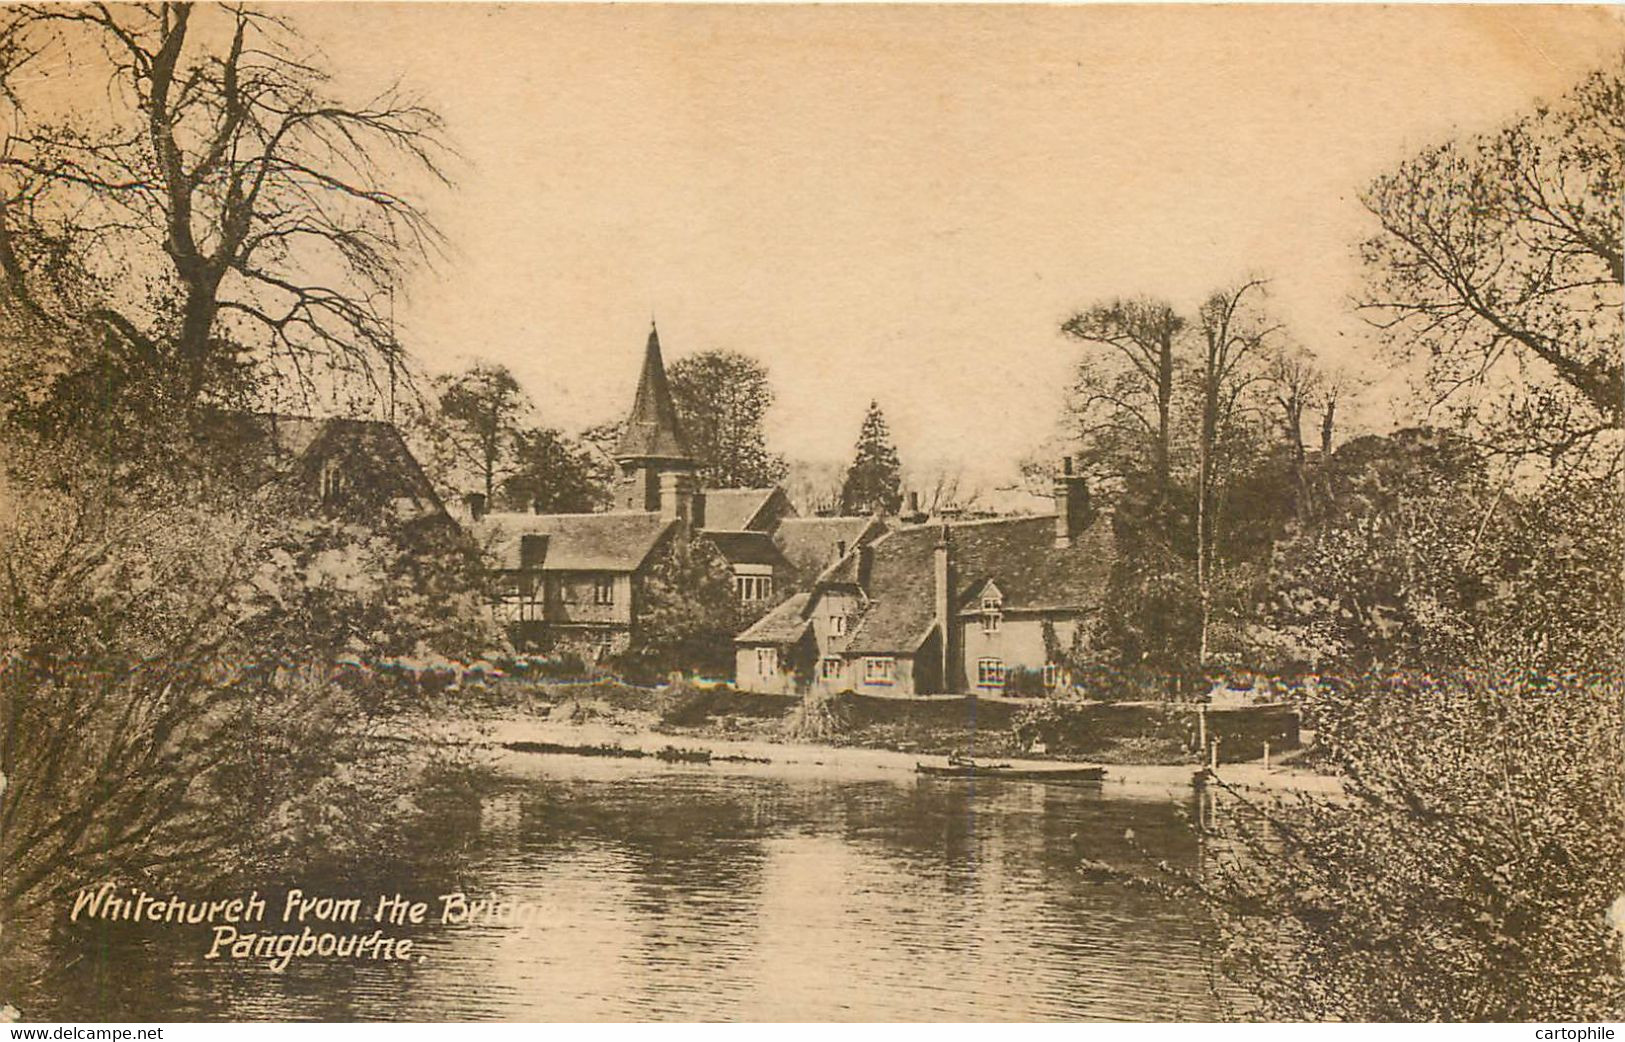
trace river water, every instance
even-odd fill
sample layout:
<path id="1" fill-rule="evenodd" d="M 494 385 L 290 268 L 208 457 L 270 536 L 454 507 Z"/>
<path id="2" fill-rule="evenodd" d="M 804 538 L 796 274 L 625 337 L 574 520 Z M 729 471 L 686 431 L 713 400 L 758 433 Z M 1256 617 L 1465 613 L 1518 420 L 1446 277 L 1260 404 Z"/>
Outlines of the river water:
<path id="1" fill-rule="evenodd" d="M 762 767 L 693 766 L 514 754 L 508 789 L 487 798 L 457 885 L 471 895 L 520 902 L 543 913 L 522 923 L 424 928 L 413 933 L 419 959 L 392 963 L 306 959 L 274 974 L 261 961 L 204 961 L 210 935 L 206 926 L 149 932 L 114 951 L 91 952 L 58 980 L 53 1008 L 30 1012 L 59 1019 L 260 1020 L 1207 1020 L 1220 1016 L 1198 950 L 1197 911 L 1146 888 L 1099 878 L 1079 866 L 1086 859 L 1150 870 L 1149 858 L 1192 867 L 1200 853 L 1187 819 L 1198 810 L 1194 792 L 1143 791 L 1126 785 L 1080 786 L 925 779 L 899 770 L 838 775 Z M 439 888 L 412 897 L 433 901 Z"/>

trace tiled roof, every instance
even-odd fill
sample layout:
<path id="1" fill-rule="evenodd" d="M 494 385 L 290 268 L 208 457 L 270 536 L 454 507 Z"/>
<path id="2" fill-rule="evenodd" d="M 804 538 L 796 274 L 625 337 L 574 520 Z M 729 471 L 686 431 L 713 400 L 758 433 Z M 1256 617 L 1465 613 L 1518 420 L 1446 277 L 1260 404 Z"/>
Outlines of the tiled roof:
<path id="1" fill-rule="evenodd" d="M 883 522 L 871 517 L 815 517 L 785 519 L 775 529 L 772 537 L 790 568 L 807 577 L 816 576 L 834 561 L 838 545 L 844 543 L 848 551 L 865 540 L 872 541 L 886 530 Z"/>
<path id="2" fill-rule="evenodd" d="M 853 553 L 825 578 L 849 582 L 860 582 L 871 601 L 849 635 L 844 650 L 848 653 L 913 653 L 934 624 L 934 588 L 933 557 L 941 526 L 898 529 L 872 544 L 873 556 L 865 581 L 860 580 L 858 565 L 861 555 Z"/>
<path id="3" fill-rule="evenodd" d="M 668 460 L 687 460 L 691 457 L 682 433 L 663 364 L 657 332 L 651 327 L 643 365 L 632 408 L 616 451 L 617 459 L 648 458 Z"/>
<path id="4" fill-rule="evenodd" d="M 541 565 L 543 571 L 588 571 L 631 572 L 637 570 L 678 522 L 645 512 L 546 515 L 515 513 L 491 513 L 473 526 L 477 540 L 492 554 L 498 568 L 519 569 L 522 535 L 547 535 L 546 553 Z"/>
<path id="5" fill-rule="evenodd" d="M 807 632 L 811 621 L 803 616 L 810 596 L 806 593 L 798 593 L 779 605 L 735 638 L 737 643 L 748 644 L 792 644 L 800 640 Z"/>
<path id="6" fill-rule="evenodd" d="M 755 523 L 773 498 L 780 491 L 775 487 L 756 489 L 704 489 L 704 521 L 706 530 L 733 531 L 743 531 L 758 527 Z"/>
<path id="7" fill-rule="evenodd" d="M 783 559 L 768 533 L 752 531 L 716 531 L 708 529 L 703 533 L 717 548 L 724 558 L 731 564 L 749 564 L 780 565 Z"/>
<path id="8" fill-rule="evenodd" d="M 1116 552 L 1110 517 L 1099 516 L 1064 549 L 1054 547 L 1055 518 L 1051 515 L 960 524 L 950 527 L 951 560 L 954 573 L 954 610 L 966 606 L 990 579 L 998 585 L 1005 611 L 1037 610 L 1095 607 L 1105 590 Z"/>
<path id="9" fill-rule="evenodd" d="M 953 588 L 950 609 L 957 613 L 992 579 L 1002 593 L 1004 611 L 1049 611 L 1089 609 L 1101 602 L 1115 555 L 1110 519 L 1100 516 L 1066 548 L 1055 548 L 1053 515 L 949 524 L 948 528 Z M 912 653 L 935 626 L 934 552 L 944 526 L 930 525 L 895 530 L 872 544 L 872 561 L 863 588 L 870 602 L 845 645 L 848 653 Z M 823 577 L 824 582 L 859 582 L 859 554 L 853 553 Z"/>

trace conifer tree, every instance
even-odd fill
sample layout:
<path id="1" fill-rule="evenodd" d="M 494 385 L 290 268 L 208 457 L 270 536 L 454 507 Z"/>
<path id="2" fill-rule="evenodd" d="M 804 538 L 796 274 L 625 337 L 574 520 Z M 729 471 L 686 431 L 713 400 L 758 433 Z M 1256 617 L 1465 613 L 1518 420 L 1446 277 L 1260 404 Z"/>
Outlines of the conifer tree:
<path id="1" fill-rule="evenodd" d="M 845 516 L 862 516 L 877 512 L 895 514 L 900 506 L 902 497 L 899 459 L 883 414 L 877 402 L 872 400 L 860 430 L 854 460 L 846 475 L 841 494 L 841 514 Z"/>

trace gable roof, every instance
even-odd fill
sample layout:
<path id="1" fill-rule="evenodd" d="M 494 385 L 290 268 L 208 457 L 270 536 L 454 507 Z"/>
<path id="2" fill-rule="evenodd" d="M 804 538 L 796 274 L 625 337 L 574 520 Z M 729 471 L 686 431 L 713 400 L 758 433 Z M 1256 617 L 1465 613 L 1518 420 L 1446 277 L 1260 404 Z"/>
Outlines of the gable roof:
<path id="1" fill-rule="evenodd" d="M 846 653 L 913 653 L 938 625 L 935 615 L 935 549 L 945 527 L 948 534 L 951 581 L 950 612 L 980 611 L 978 593 L 992 581 L 1003 595 L 1003 611 L 1082 611 L 1098 606 L 1104 594 L 1116 552 L 1109 516 L 1097 517 L 1066 549 L 1053 546 L 1055 517 L 1042 516 L 911 527 L 895 530 L 873 543 L 867 576 L 859 575 L 861 554 L 852 553 L 827 572 L 820 582 L 860 584 L 870 601 L 846 643 Z"/>
<path id="2" fill-rule="evenodd" d="M 784 601 L 735 638 L 736 643 L 747 644 L 792 644 L 804 638 L 811 623 L 804 613 L 810 598 L 809 593 L 798 593 Z"/>
<path id="3" fill-rule="evenodd" d="M 687 444 L 681 430 L 663 362 L 657 332 L 652 323 L 643 364 L 633 403 L 615 454 L 617 459 L 651 459 L 686 461 L 691 459 Z"/>
<path id="4" fill-rule="evenodd" d="M 322 471 L 331 463 L 341 466 L 349 483 L 345 506 L 349 513 L 368 514 L 387 508 L 405 508 L 407 516 L 445 518 L 445 507 L 427 476 L 394 424 L 379 420 L 220 410 L 204 414 L 196 432 L 211 452 L 227 453 L 260 481 L 291 479 L 288 485 L 309 507 L 319 504 Z"/>
<path id="5" fill-rule="evenodd" d="M 772 520 L 764 516 L 775 496 L 783 497 L 782 491 L 776 487 L 755 489 L 704 489 L 704 522 L 706 531 L 729 531 L 762 530 Z"/>
<path id="6" fill-rule="evenodd" d="M 704 534 L 730 564 L 752 564 L 775 565 L 782 563 L 782 558 L 768 533 L 752 531 L 718 531 L 706 530 Z"/>
<path id="7" fill-rule="evenodd" d="M 488 514 L 473 526 L 480 543 L 488 547 L 499 569 L 519 569 L 523 535 L 546 535 L 546 551 L 540 568 L 544 571 L 576 571 L 635 572 L 678 523 L 647 512 L 623 512 L 588 514 L 542 514 L 507 512 Z"/>
<path id="8" fill-rule="evenodd" d="M 791 568 L 808 577 L 817 576 L 835 560 L 838 547 L 843 543 L 847 552 L 863 543 L 872 541 L 887 532 L 886 524 L 873 517 L 814 517 L 785 519 L 773 530 L 773 538 L 785 560 Z"/>

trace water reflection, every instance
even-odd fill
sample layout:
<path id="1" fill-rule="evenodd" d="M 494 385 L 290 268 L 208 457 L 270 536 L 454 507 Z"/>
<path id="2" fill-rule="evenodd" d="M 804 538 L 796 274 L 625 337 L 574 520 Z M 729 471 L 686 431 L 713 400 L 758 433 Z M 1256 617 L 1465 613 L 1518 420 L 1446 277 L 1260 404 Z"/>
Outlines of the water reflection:
<path id="1" fill-rule="evenodd" d="M 515 758 L 516 782 L 482 807 L 480 844 L 460 885 L 468 894 L 529 902 L 546 911 L 535 923 L 439 927 L 416 932 L 424 960 L 415 964 L 298 962 L 280 975 L 256 965 L 203 962 L 204 941 L 164 934 L 119 940 L 77 962 L 56 995 L 60 1008 L 37 1012 L 64 1019 L 851 1020 L 1208 1019 L 1216 1014 L 1198 956 L 1193 912 L 1144 889 L 1086 879 L 1079 861 L 1142 862 L 1136 847 L 1177 864 L 1192 865 L 1198 850 L 1185 822 L 1200 809 L 1194 797 L 1128 800 L 1123 789 L 925 780 L 903 775 L 857 779 L 548 757 Z"/>

